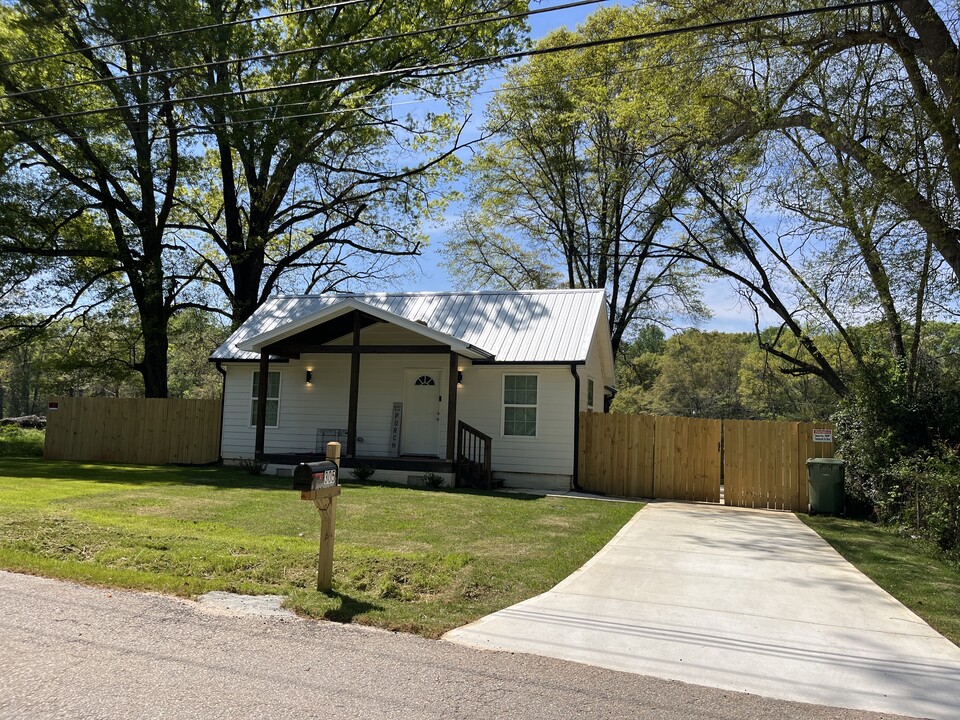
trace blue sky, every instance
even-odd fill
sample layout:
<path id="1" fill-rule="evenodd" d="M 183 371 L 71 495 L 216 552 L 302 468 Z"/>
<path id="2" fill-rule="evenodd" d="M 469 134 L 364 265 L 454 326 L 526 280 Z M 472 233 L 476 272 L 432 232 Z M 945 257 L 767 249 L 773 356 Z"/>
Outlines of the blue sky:
<path id="1" fill-rule="evenodd" d="M 704 300 L 713 312 L 714 317 L 698 326 L 702 329 L 740 332 L 753 330 L 753 313 L 733 291 L 731 282 L 721 279 L 704 283 Z M 439 251 L 446 240 L 444 228 L 438 228 L 430 233 L 431 240 L 418 261 L 419 269 L 405 278 L 402 289 L 409 291 L 439 291 L 452 289 L 452 283 L 444 270 L 438 266 L 440 260 Z M 563 27 L 573 29 L 599 7 L 618 4 L 611 2 L 537 15 L 530 18 L 531 39 L 537 40 L 553 30 Z M 486 84 L 485 90 L 474 99 L 474 116 L 478 121 L 482 118 L 483 106 L 498 82 L 502 69 L 493 73 L 496 77 Z M 549 3 L 531 3 L 531 8 L 544 7 Z M 685 324 L 678 320 L 677 325 Z M 548 4 L 560 4 L 554 1 Z"/>

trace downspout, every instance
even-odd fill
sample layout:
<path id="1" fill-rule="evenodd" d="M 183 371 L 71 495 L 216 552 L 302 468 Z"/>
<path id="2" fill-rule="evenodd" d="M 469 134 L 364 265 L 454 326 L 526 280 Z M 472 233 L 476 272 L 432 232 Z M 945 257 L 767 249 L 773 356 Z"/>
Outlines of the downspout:
<path id="1" fill-rule="evenodd" d="M 225 402 L 225 389 L 227 375 L 221 364 L 221 360 L 216 360 L 215 363 L 216 370 L 222 375 L 221 406 L 221 426 L 218 443 L 218 463 L 222 464 L 223 460 L 222 452 L 223 432 L 223 422 Z"/>
<path id="2" fill-rule="evenodd" d="M 570 363 L 570 369 L 574 379 L 574 450 L 572 482 L 572 490 L 577 492 L 581 491 L 578 480 L 579 450 L 579 422 L 580 406 L 581 380 L 577 368 L 580 363 Z"/>

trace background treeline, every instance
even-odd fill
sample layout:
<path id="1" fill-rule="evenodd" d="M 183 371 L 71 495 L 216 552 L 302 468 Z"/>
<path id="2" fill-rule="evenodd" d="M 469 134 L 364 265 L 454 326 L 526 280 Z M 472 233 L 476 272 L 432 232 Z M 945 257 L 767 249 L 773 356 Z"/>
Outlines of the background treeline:
<path id="1" fill-rule="evenodd" d="M 0 355 L 0 417 L 18 417 L 45 413 L 48 396 L 134 397 L 143 395 L 142 378 L 134 367 L 138 353 L 140 329 L 131 314 L 116 312 L 94 318 L 66 320 L 51 324 L 32 334 L 30 340 L 8 349 Z M 222 379 L 208 358 L 213 349 L 225 339 L 230 330 L 212 316 L 192 308 L 175 316 L 170 325 L 169 396 L 189 398 L 220 397 Z"/>
<path id="2" fill-rule="evenodd" d="M 678 332 L 667 338 L 658 326 L 646 324 L 622 353 L 617 368 L 619 388 L 611 408 L 614 412 L 637 413 L 728 419 L 794 420 L 810 421 L 830 419 L 837 410 L 839 397 L 822 379 L 806 375 L 796 376 L 782 372 L 782 365 L 761 348 L 755 333 L 702 332 L 694 329 Z M 776 332 L 772 327 L 760 334 L 765 337 Z"/>

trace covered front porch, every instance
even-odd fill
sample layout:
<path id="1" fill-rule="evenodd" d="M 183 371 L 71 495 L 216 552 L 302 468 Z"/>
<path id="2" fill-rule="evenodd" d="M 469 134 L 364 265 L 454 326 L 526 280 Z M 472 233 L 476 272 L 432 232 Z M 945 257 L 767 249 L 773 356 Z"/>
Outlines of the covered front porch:
<path id="1" fill-rule="evenodd" d="M 254 456 L 262 462 L 283 466 L 322 459 L 327 441 L 341 442 L 341 466 L 346 470 L 365 465 L 393 478 L 433 473 L 456 474 L 459 466 L 475 472 L 478 452 L 489 482 L 491 441 L 488 436 L 463 442 L 464 433 L 457 415 L 463 365 L 490 356 L 418 323 L 379 317 L 357 307 L 320 319 L 283 336 L 266 332 L 245 344 L 260 355 L 254 382 L 255 435 Z"/>

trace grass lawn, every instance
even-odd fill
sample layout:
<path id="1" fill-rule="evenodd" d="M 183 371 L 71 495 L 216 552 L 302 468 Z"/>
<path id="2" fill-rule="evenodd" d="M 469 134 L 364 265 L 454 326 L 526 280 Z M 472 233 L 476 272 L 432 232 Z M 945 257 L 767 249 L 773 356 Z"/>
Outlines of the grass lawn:
<path id="1" fill-rule="evenodd" d="M 305 615 L 361 623 L 433 637 L 483 615 L 547 590 L 590 558 L 641 508 L 637 504 L 461 491 L 425 490 L 367 484 L 346 484 L 338 502 L 333 593 L 315 591 L 320 518 L 312 502 L 301 501 L 289 478 L 254 476 L 231 469 L 122 466 L 5 458 L 0 465 L 0 568 L 98 584 L 194 596 L 211 590 L 287 595 L 287 606 Z"/>
<path id="2" fill-rule="evenodd" d="M 915 540 L 898 535 L 894 529 L 876 525 L 870 522 L 823 516 L 809 516 L 798 513 L 799 518 L 818 533 L 849 561 L 880 586 L 925 620 L 935 629 L 956 644 L 960 645 L 960 565 L 944 558 L 932 547 Z"/>

